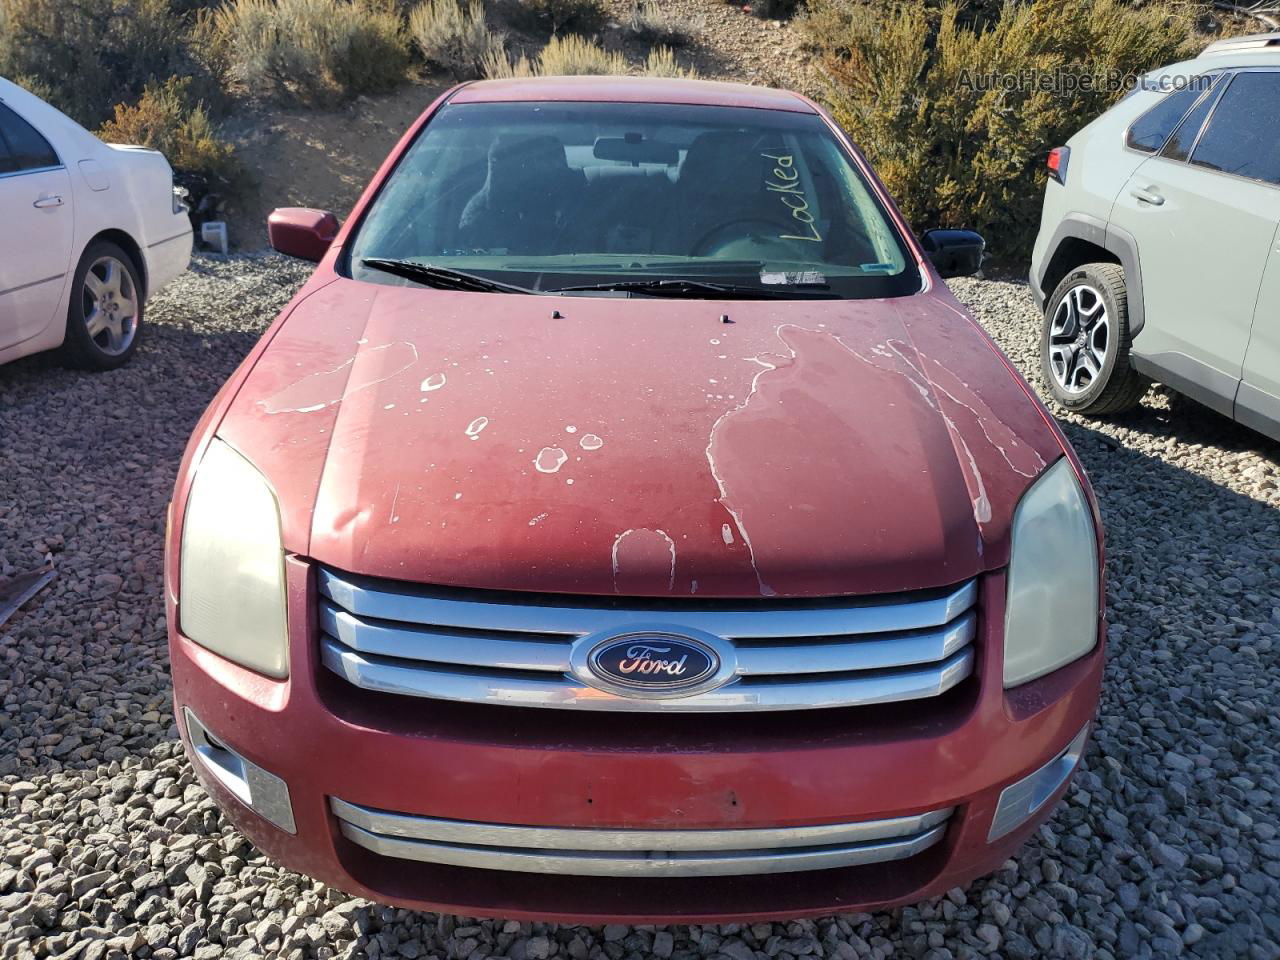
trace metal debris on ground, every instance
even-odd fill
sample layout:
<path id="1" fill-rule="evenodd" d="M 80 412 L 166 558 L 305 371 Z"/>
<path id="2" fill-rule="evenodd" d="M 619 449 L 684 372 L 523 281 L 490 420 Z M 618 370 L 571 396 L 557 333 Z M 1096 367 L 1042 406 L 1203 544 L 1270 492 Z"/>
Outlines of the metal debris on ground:
<path id="1" fill-rule="evenodd" d="M 0 578 L 0 625 L 4 624 L 22 605 L 32 598 L 54 578 L 55 571 L 51 565 L 18 574 L 8 578 Z"/>

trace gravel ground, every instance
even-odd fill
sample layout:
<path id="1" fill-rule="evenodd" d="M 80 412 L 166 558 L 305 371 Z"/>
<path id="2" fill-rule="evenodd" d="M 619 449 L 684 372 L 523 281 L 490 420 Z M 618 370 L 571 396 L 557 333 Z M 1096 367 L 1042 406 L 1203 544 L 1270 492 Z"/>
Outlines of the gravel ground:
<path id="1" fill-rule="evenodd" d="M 1108 529 L 1111 656 L 1100 721 L 1084 768 L 1053 820 L 999 873 L 940 899 L 893 912 L 792 923 L 668 928 L 572 927 L 414 914 L 355 900 L 271 865 L 228 826 L 200 788 L 176 741 L 167 682 L 161 582 L 163 515 L 180 452 L 202 408 L 307 271 L 276 256 L 203 260 L 152 303 L 150 333 L 130 368 L 97 377 L 69 373 L 38 357 L 0 368 L 0 575 L 31 568 L 51 554 L 60 576 L 0 631 L 0 957 L 388 957 L 637 958 L 957 957 L 1280 957 L 1279 721 L 1280 449 L 1199 407 L 1153 392 L 1140 413 L 1108 425 L 1071 418 L 1065 427 L 1094 479 Z M 956 290 L 1034 382 L 1036 316 L 1024 285 L 962 280 Z"/>

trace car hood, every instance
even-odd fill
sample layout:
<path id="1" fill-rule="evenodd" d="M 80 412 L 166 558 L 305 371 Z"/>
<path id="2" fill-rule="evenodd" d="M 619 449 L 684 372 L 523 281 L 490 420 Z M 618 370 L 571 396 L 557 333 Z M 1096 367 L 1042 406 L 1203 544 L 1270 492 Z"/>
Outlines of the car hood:
<path id="1" fill-rule="evenodd" d="M 742 597 L 881 593 L 954 583 L 1007 561 L 1010 519 L 1022 491 L 1063 449 L 1050 420 L 1000 354 L 945 290 L 892 301 L 708 301 L 601 297 L 552 298 L 439 291 L 338 279 L 299 302 L 251 371 L 217 431 L 261 469 L 280 499 L 286 549 L 350 572 L 443 585 L 573 593 Z"/>

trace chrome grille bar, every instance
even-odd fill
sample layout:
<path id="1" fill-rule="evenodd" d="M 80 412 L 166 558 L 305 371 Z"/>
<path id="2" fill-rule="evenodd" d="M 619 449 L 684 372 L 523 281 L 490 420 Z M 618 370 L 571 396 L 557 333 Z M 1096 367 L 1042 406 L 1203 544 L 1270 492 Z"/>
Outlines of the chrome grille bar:
<path id="1" fill-rule="evenodd" d="M 380 581 L 321 568 L 319 575 L 319 591 L 343 609 L 358 616 L 408 623 L 442 625 L 475 630 L 549 634 L 570 633 L 581 635 L 625 627 L 637 619 L 680 623 L 720 636 L 744 639 L 780 639 L 914 630 L 944 625 L 976 603 L 976 581 L 967 581 L 945 596 L 903 601 L 830 599 L 811 605 L 750 603 L 716 609 L 668 607 L 623 608 L 593 604 L 584 596 L 581 607 L 539 603 L 536 595 L 504 596 L 505 602 L 469 598 L 470 591 L 451 592 L 439 588 Z"/>
<path id="2" fill-rule="evenodd" d="M 378 810 L 331 798 L 330 805 L 345 838 L 382 856 L 467 867 L 524 872 L 603 876 L 671 877 L 682 876 L 724 876 L 825 869 L 906 859 L 942 840 L 952 808 L 890 819 L 813 826 L 708 830 L 649 830 L 533 827 L 439 819 Z"/>
<path id="3" fill-rule="evenodd" d="M 643 600 L 582 597 L 548 601 L 535 595 L 485 593 L 384 582 L 320 569 L 321 658 L 326 667 L 357 687 L 389 694 L 513 706 L 651 712 L 782 711 L 886 703 L 939 696 L 973 672 L 977 626 L 975 581 L 927 594 L 883 598 L 743 603 L 700 602 L 685 609 Z M 576 641 L 602 631 L 655 627 L 679 636 L 682 630 L 711 630 L 726 643 L 732 668 L 723 687 L 665 699 L 623 696 L 587 685 L 591 678 L 575 672 L 571 655 Z"/>
<path id="4" fill-rule="evenodd" d="M 345 646 L 364 654 L 463 665 L 483 664 L 502 669 L 535 670 L 563 673 L 569 671 L 569 637 L 545 636 L 533 641 L 528 634 L 505 640 L 477 631 L 461 631 L 443 627 L 423 627 L 374 621 L 364 621 L 327 603 L 320 606 L 321 629 Z M 941 661 L 973 641 L 976 633 L 976 618 L 969 612 L 945 627 L 884 639 L 831 638 L 810 644 L 800 638 L 780 646 L 739 645 L 737 657 L 740 675 L 769 675 L 823 673 L 893 667 Z"/>
<path id="5" fill-rule="evenodd" d="M 784 711 L 896 702 L 938 696 L 971 674 L 974 660 L 972 649 L 965 648 L 941 664 L 911 670 L 823 675 L 816 679 L 769 682 L 746 678 L 706 693 L 668 700 L 634 699 L 608 694 L 569 677 L 476 669 L 451 669 L 413 662 L 368 656 L 343 647 L 330 638 L 322 638 L 322 663 L 355 686 L 384 693 L 510 706 L 570 708 L 609 711 L 667 712 Z"/>

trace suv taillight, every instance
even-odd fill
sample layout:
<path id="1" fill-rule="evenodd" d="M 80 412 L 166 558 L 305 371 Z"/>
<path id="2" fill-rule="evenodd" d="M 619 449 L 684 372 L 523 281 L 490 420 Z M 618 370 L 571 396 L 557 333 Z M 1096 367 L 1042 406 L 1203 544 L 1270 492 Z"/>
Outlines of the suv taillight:
<path id="1" fill-rule="evenodd" d="M 1052 149 L 1048 154 L 1047 163 L 1050 177 L 1060 183 L 1065 184 L 1070 153 L 1070 147 L 1063 146 Z"/>

